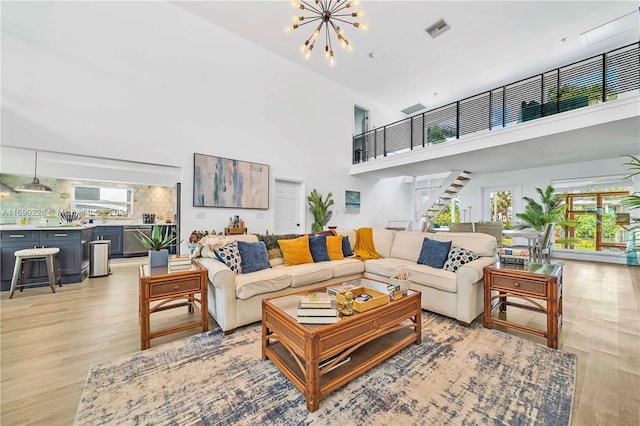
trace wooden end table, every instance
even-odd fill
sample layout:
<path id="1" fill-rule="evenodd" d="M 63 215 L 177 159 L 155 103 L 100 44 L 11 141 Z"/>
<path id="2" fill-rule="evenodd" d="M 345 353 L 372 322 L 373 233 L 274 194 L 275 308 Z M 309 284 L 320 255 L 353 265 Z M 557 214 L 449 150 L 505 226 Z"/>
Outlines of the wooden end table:
<path id="1" fill-rule="evenodd" d="M 562 274 L 563 266 L 559 264 L 552 264 L 530 263 L 521 269 L 511 265 L 502 265 L 498 263 L 484 268 L 484 324 L 486 328 L 491 329 L 493 324 L 498 324 L 547 338 L 547 347 L 558 349 L 558 336 L 562 321 Z M 506 312 L 508 306 L 516 307 L 546 314 L 547 320 L 546 330 L 541 330 L 492 316 L 493 310 L 498 309 L 502 312 Z M 517 303 L 511 300 L 515 298 L 525 300 L 530 304 Z"/>
<path id="2" fill-rule="evenodd" d="M 207 282 L 207 269 L 197 264 L 192 264 L 189 269 L 178 269 L 172 270 L 167 267 L 157 267 L 151 268 L 147 265 L 141 265 L 139 272 L 139 312 L 141 351 L 149 348 L 151 339 L 195 327 L 201 327 L 203 332 L 208 331 Z M 194 308 L 201 312 L 198 321 L 184 323 L 152 332 L 150 328 L 150 317 L 152 313 L 184 306 L 188 306 L 188 312 L 194 312 Z"/>
<path id="3" fill-rule="evenodd" d="M 307 409 L 311 412 L 318 410 L 320 398 L 339 388 L 382 362 L 409 345 L 421 343 L 421 292 L 410 290 L 407 296 L 364 312 L 341 318 L 338 323 L 322 325 L 298 323 L 296 309 L 301 296 L 307 292 L 292 294 L 262 301 L 262 359 L 270 359 L 305 397 L 307 401 Z M 374 288 L 366 283 L 374 280 L 360 279 L 361 285 Z M 322 361 L 336 357 L 327 366 L 321 366 Z M 348 362 L 333 368 L 348 357 Z M 310 291 L 324 291 L 323 287 Z"/>

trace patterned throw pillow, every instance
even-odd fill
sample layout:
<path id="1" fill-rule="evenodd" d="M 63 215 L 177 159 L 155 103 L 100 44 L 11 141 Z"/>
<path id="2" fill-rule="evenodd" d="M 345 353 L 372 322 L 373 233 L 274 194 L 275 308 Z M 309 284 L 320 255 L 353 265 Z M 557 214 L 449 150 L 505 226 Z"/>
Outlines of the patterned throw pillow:
<path id="1" fill-rule="evenodd" d="M 472 251 L 457 247 L 453 247 L 450 251 L 447 260 L 444 265 L 444 269 L 451 272 L 456 272 L 463 265 L 479 258 L 480 256 Z"/>
<path id="2" fill-rule="evenodd" d="M 228 266 L 235 275 L 242 273 L 241 263 L 241 259 L 237 243 L 236 241 L 222 247 L 216 248 L 213 251 L 218 260 L 222 262 Z"/>
<path id="3" fill-rule="evenodd" d="M 278 243 L 278 240 L 287 239 L 293 239 L 298 237 L 300 235 L 294 234 L 283 234 L 281 235 L 260 235 L 259 239 L 265 243 L 268 252 L 269 260 L 283 257 L 283 254 Z"/>

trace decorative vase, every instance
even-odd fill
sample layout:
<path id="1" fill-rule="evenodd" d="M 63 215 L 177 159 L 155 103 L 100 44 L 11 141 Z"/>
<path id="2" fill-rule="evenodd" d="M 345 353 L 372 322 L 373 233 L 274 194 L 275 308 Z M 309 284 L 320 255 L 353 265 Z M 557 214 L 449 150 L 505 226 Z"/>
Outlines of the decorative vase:
<path id="1" fill-rule="evenodd" d="M 169 253 L 167 249 L 163 249 L 158 251 L 148 251 L 149 263 L 149 267 L 157 267 L 168 266 Z"/>
<path id="2" fill-rule="evenodd" d="M 399 287 L 403 295 L 406 295 L 409 289 L 410 284 L 411 280 L 401 280 L 394 278 L 390 278 L 390 282 L 394 285 Z"/>

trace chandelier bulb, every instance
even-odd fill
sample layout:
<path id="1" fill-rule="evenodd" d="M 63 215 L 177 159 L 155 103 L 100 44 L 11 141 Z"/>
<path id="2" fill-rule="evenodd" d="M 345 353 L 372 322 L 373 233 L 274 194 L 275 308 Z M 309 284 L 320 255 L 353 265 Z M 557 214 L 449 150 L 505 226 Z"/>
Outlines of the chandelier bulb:
<path id="1" fill-rule="evenodd" d="M 333 50 L 331 50 L 329 56 L 330 65 L 333 66 L 335 65 L 334 56 L 334 54 Z"/>
<path id="2" fill-rule="evenodd" d="M 350 15 L 353 17 L 363 17 L 364 15 L 364 11 L 359 11 L 361 12 L 354 12 Z"/>
<path id="3" fill-rule="evenodd" d="M 302 9 L 304 10 L 305 8 L 306 7 L 302 4 L 294 0 L 291 5 L 292 7 Z"/>
<path id="4" fill-rule="evenodd" d="M 291 32 L 293 30 L 297 29 L 299 27 L 298 24 L 293 24 L 295 25 L 290 26 L 285 29 L 286 32 Z"/>
<path id="5" fill-rule="evenodd" d="M 318 39 L 320 32 L 320 27 L 319 27 L 313 32 L 312 36 L 314 39 Z"/>
<path id="6" fill-rule="evenodd" d="M 327 45 L 325 45 L 325 57 L 328 58 L 329 58 L 330 55 L 329 50 L 329 46 Z"/>
<path id="7" fill-rule="evenodd" d="M 292 19 L 297 22 L 298 21 L 302 21 L 304 20 L 304 16 L 293 16 Z"/>
<path id="8" fill-rule="evenodd" d="M 365 31 L 369 28 L 368 27 L 366 24 L 363 24 L 356 22 L 352 25 L 355 25 L 353 26 L 362 30 Z"/>

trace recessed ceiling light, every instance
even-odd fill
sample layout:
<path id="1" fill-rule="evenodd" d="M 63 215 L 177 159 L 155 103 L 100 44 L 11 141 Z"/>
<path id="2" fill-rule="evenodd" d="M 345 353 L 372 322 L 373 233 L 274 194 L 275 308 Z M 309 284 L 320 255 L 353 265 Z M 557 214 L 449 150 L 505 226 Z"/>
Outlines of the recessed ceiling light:
<path id="1" fill-rule="evenodd" d="M 435 38 L 450 29 L 450 26 L 443 20 L 445 19 L 441 19 L 435 23 L 427 28 L 426 29 L 425 31 L 430 34 L 432 38 Z"/>
<path id="2" fill-rule="evenodd" d="M 425 109 L 427 107 L 418 102 L 417 104 L 413 105 L 402 110 L 400 111 L 407 115 L 413 114 L 414 113 Z"/>

